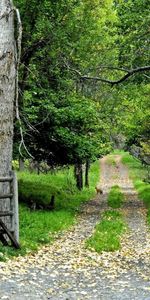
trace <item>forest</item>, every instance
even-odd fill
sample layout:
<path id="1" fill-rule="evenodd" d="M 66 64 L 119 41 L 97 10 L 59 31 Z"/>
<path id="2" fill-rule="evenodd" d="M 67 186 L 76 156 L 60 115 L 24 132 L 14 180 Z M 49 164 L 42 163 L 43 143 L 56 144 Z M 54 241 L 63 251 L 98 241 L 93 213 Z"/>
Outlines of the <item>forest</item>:
<path id="1" fill-rule="evenodd" d="M 23 28 L 21 58 L 19 73 L 19 109 L 21 124 L 17 119 L 15 125 L 14 158 L 23 157 L 31 158 L 40 165 L 43 161 L 51 168 L 71 164 L 76 166 L 81 173 L 81 165 L 89 161 L 93 161 L 103 155 L 108 153 L 114 148 L 124 148 L 140 159 L 144 164 L 149 165 L 150 142 L 149 137 L 149 70 L 149 8 L 148 1 L 68 1 L 44 1 L 40 2 L 32 1 L 19 1 L 15 3 L 20 11 Z M 23 132 L 20 138 L 20 125 Z M 77 184 L 82 186 L 82 182 Z"/>
<path id="2" fill-rule="evenodd" d="M 37 260 L 42 269 L 42 261 L 38 256 L 39 251 L 43 251 L 43 260 L 49 264 L 46 253 L 50 254 L 55 265 L 55 251 L 64 258 L 65 263 L 60 260 L 60 265 L 67 269 L 67 260 L 65 250 L 70 256 L 70 264 L 74 271 L 82 266 L 83 254 L 90 260 L 95 262 L 95 270 L 99 270 L 98 260 L 104 269 L 104 276 L 115 278 L 121 274 L 121 268 L 128 272 L 132 261 L 143 261 L 147 269 L 139 271 L 147 278 L 146 289 L 142 292 L 145 285 L 140 277 L 141 293 L 134 299 L 148 299 L 150 255 L 149 247 L 150 235 L 150 76 L 150 6 L 149 0 L 29 0 L 1 0 L 0 7 L 0 163 L 0 264 L 9 263 L 0 274 L 4 278 L 7 270 L 13 268 L 17 275 L 18 269 L 28 269 L 32 260 L 33 266 L 37 268 Z M 34 299 L 86 299 L 83 295 L 87 295 L 88 299 L 112 299 L 111 294 L 104 298 L 97 286 L 98 294 L 88 290 L 83 278 L 84 288 L 79 287 L 79 297 L 76 289 L 73 295 L 64 287 L 66 298 L 61 298 L 61 291 L 52 285 L 46 295 L 50 294 L 52 298 L 39 298 L 33 291 Z M 73 252 L 68 232 L 72 232 L 75 225 L 75 230 L 72 239 L 78 249 Z M 12 243 L 19 250 L 14 249 L 6 237 L 5 225 L 7 225 Z M 118 293 L 115 299 L 133 299 L 132 288 L 126 298 L 121 298 Z M 19 196 L 19 217 L 18 214 L 18 204 L 13 204 L 14 194 Z M 78 235 L 84 236 L 84 251 L 79 239 L 75 240 Z M 145 238 L 145 247 L 142 253 L 138 250 L 142 248 L 142 233 Z M 10 298 L 24 300 L 20 291 L 19 298 Z M 88 262 L 83 262 L 84 267 L 88 269 Z M 60 244 L 64 244 L 66 248 L 60 250 Z M 28 255 L 28 262 L 22 259 Z M 66 284 L 71 285 L 68 278 Z M 61 237 L 66 234 L 66 240 Z M 121 258 L 116 257 L 118 252 Z M 126 265 L 122 262 L 126 259 Z M 16 180 L 17 173 L 18 189 Z"/>

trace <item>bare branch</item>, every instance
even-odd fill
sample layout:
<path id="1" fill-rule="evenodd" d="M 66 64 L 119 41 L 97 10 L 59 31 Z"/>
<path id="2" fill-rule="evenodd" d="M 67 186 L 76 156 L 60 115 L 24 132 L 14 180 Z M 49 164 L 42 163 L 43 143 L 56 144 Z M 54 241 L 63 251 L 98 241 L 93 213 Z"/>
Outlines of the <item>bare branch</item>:
<path id="1" fill-rule="evenodd" d="M 110 84 L 113 86 L 113 85 L 117 85 L 117 84 L 121 83 L 126 80 L 130 77 L 137 73 L 143 72 L 146 71 L 150 71 L 150 66 L 146 66 L 142 67 L 138 67 L 138 68 L 127 71 L 126 72 L 128 73 L 119 79 L 114 81 L 112 80 L 102 78 L 98 77 L 89 76 L 85 75 L 80 76 L 81 79 L 84 80 L 90 80 L 99 81 Z"/>
<path id="2" fill-rule="evenodd" d="M 16 57 L 17 64 L 16 69 L 17 67 L 16 85 L 16 117 L 19 121 L 20 120 L 19 111 L 18 98 L 19 100 L 18 85 L 19 79 L 18 77 L 19 69 L 21 54 L 21 49 L 22 33 L 22 26 L 19 10 L 16 8 L 14 8 L 15 12 L 16 12 L 17 20 L 18 29 L 17 46 L 17 59 Z"/>
<path id="3" fill-rule="evenodd" d="M 144 76 L 145 77 L 149 79 L 150 79 L 150 76 L 146 75 L 145 73 Z"/>
<path id="4" fill-rule="evenodd" d="M 19 74 L 19 68 L 21 56 L 21 50 L 22 32 L 22 25 L 19 11 L 18 9 L 14 7 L 14 11 L 16 12 L 17 21 L 18 29 L 17 46 L 16 68 L 16 102 L 16 117 L 19 123 L 20 133 L 21 139 L 19 147 L 19 152 L 22 157 L 23 157 L 22 151 L 21 150 L 22 146 L 23 146 L 28 155 L 32 158 L 34 158 L 28 150 L 25 144 L 24 139 L 22 124 L 22 123 L 19 112 L 19 106 L 18 102 L 19 96 L 19 90 L 18 86 L 19 78 L 18 72 Z"/>
<path id="5" fill-rule="evenodd" d="M 121 83 L 126 80 L 130 77 L 137 73 L 143 72 L 146 71 L 150 71 L 150 66 L 139 67 L 134 69 L 129 70 L 129 69 L 121 67 L 105 66 L 100 66 L 94 69 L 96 70 L 107 69 L 112 70 L 116 70 L 128 73 L 126 74 L 119 79 L 117 80 L 111 80 L 99 77 L 98 76 L 82 75 L 80 71 L 69 66 L 71 65 L 67 64 L 69 63 L 65 61 L 65 65 L 67 68 L 69 70 L 74 73 L 82 80 L 87 80 L 100 81 L 106 83 L 107 83 L 113 86 L 113 85 L 117 85 L 117 84 Z M 92 69 L 91 70 L 92 72 Z"/>
<path id="6" fill-rule="evenodd" d="M 65 64 L 66 68 L 74 73 L 75 73 L 79 76 L 77 77 L 80 77 L 81 79 L 82 75 L 80 71 L 75 69 L 71 67 L 70 66 L 65 60 Z"/>

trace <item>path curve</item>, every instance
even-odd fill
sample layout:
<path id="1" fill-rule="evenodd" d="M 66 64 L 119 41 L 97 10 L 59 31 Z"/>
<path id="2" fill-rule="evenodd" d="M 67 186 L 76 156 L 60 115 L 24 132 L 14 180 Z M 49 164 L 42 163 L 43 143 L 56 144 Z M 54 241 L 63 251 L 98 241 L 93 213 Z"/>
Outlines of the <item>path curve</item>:
<path id="1" fill-rule="evenodd" d="M 84 206 L 81 214 L 76 225 L 69 231 L 60 235 L 53 245 L 48 245 L 43 247 L 35 254 L 29 255 L 25 257 L 20 257 L 12 261 L 5 263 L 0 263 L 0 299 L 23 300 L 27 299 L 30 300 L 35 299 L 70 300 L 95 299 L 100 300 L 111 299 L 117 300 L 150 299 L 150 236 L 145 221 L 146 210 L 142 204 L 138 199 L 132 183 L 129 178 L 127 168 L 121 164 L 121 156 L 114 156 L 115 164 L 113 165 L 107 163 L 107 156 L 101 160 L 101 180 L 99 184 L 104 192 L 103 198 L 99 195 Z M 122 238 L 122 249 L 113 253 L 104 252 L 100 254 L 85 249 L 85 239 L 91 235 L 94 229 L 95 224 L 99 221 L 100 215 L 107 207 L 106 201 L 109 190 L 114 184 L 118 184 L 125 193 L 126 199 L 124 206 L 121 210 L 124 214 L 129 227 L 129 233 Z"/>

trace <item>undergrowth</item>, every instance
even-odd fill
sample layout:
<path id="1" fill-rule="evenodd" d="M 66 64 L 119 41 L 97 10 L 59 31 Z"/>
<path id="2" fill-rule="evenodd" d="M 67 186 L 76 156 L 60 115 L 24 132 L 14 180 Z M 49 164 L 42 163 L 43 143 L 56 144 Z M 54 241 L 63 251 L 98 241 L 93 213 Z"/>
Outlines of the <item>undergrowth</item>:
<path id="1" fill-rule="evenodd" d="M 120 249 L 120 239 L 121 235 L 125 230 L 126 229 L 124 221 L 121 213 L 117 211 L 111 210 L 106 210 L 102 216 L 102 219 L 100 223 L 96 225 L 94 234 L 86 241 L 86 246 L 91 250 L 93 250 L 99 253 L 103 251 L 115 251 L 119 249 Z"/>
<path id="2" fill-rule="evenodd" d="M 27 173 L 18 173 L 19 183 L 19 200 L 21 201 L 20 206 L 20 240 L 21 248 L 20 250 L 16 250 L 11 247 L 5 247 L 0 244 L 0 260 L 4 261 L 11 256 L 24 255 L 29 252 L 37 250 L 40 245 L 53 242 L 56 235 L 60 232 L 67 229 L 74 224 L 77 214 L 80 210 L 81 204 L 94 196 L 95 190 L 95 186 L 99 178 L 99 162 L 96 162 L 91 165 L 90 174 L 90 188 L 84 188 L 82 192 L 76 189 L 73 173 L 73 168 L 61 170 L 55 174 L 39 175 Z M 56 198 L 55 208 L 53 211 L 37 210 L 33 211 L 28 207 L 31 200 L 40 203 L 49 203 L 52 194 L 54 194 Z"/>
<path id="3" fill-rule="evenodd" d="M 109 206 L 115 209 L 116 208 L 120 208 L 124 200 L 124 196 L 120 189 L 121 188 L 117 185 L 116 185 L 112 187 L 108 195 L 107 202 L 108 202 L 108 206 Z"/>

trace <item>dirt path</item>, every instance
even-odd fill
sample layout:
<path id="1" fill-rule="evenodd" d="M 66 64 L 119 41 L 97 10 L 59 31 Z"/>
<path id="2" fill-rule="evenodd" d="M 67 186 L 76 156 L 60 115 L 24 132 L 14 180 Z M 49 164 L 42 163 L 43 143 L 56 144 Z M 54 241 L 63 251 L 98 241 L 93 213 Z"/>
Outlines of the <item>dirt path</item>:
<path id="1" fill-rule="evenodd" d="M 107 164 L 107 158 L 101 159 L 101 178 L 100 185 L 104 192 L 103 199 L 100 195 L 85 205 L 79 218 L 78 223 L 71 231 L 60 235 L 52 246 L 45 246 L 36 254 L 25 257 L 19 258 L 12 262 L 4 263 L 0 263 L 0 299 L 22 300 L 26 299 L 30 300 L 35 299 L 70 300 L 93 299 L 101 300 L 105 299 L 124 300 L 145 299 L 150 300 L 150 236 L 145 223 L 145 216 L 146 212 L 142 204 L 138 199 L 131 181 L 129 180 L 127 168 L 120 163 L 120 156 L 115 156 L 115 164 Z M 100 219 L 99 215 L 107 206 L 106 201 L 108 192 L 111 186 L 116 184 L 120 185 L 126 196 L 126 200 L 122 210 L 129 227 L 129 233 L 123 237 L 121 250 L 113 253 L 106 253 L 98 254 L 85 249 L 85 239 L 91 235 L 95 225 Z"/>

